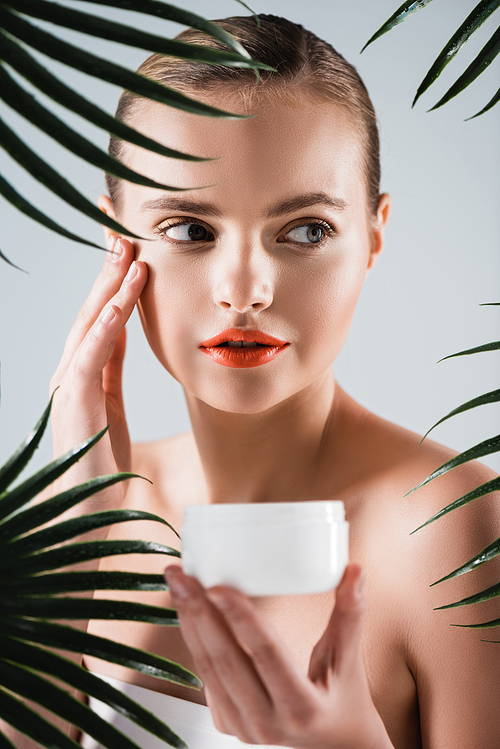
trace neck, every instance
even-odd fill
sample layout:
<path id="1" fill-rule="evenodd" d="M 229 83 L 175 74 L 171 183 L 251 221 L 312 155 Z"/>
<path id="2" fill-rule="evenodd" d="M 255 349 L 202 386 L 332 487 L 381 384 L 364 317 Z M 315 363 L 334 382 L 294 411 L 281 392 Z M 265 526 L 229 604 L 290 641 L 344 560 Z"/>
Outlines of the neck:
<path id="1" fill-rule="evenodd" d="M 325 446 L 332 424 L 338 389 L 330 368 L 323 376 L 299 393 L 265 412 L 256 414 L 237 414 L 217 410 L 186 392 L 186 398 L 195 439 L 205 478 L 209 503 L 282 501 L 313 497 Z"/>

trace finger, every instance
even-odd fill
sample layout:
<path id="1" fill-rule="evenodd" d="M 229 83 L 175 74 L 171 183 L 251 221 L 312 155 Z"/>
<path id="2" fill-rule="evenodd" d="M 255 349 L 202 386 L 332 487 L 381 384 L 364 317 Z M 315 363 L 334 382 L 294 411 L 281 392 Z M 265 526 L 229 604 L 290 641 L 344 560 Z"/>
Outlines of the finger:
<path id="1" fill-rule="evenodd" d="M 249 599 L 239 591 L 226 587 L 217 586 L 207 591 L 207 598 L 221 610 L 234 636 L 243 649 L 249 654 L 252 663 L 259 677 L 275 707 L 281 714 L 296 714 L 298 704 L 302 705 L 307 712 L 311 703 L 312 693 L 311 686 L 301 671 L 293 655 L 280 638 L 276 630 L 262 617 Z"/>
<path id="2" fill-rule="evenodd" d="M 104 368 L 103 373 L 103 388 L 107 396 L 111 397 L 119 405 L 123 406 L 122 387 L 122 376 L 126 345 L 126 328 L 123 326 L 117 338 L 109 361 Z"/>
<path id="3" fill-rule="evenodd" d="M 97 380 L 101 381 L 102 371 L 109 361 L 113 352 L 114 346 L 119 334 L 127 322 L 147 281 L 147 266 L 143 263 L 134 261 L 118 292 L 112 298 L 102 311 L 100 316 L 91 328 L 78 348 L 71 362 L 71 370 L 77 380 L 91 386 Z"/>
<path id="4" fill-rule="evenodd" d="M 358 564 L 348 564 L 336 592 L 336 603 L 329 622 L 323 635 L 315 647 L 312 654 L 309 669 L 309 678 L 315 682 L 324 679 L 328 670 L 331 669 L 341 677 L 352 674 L 355 668 L 361 664 L 361 656 L 360 647 L 365 607 L 362 589 L 364 584 L 364 572 Z"/>
<path id="5" fill-rule="evenodd" d="M 241 737 L 247 735 L 248 726 L 270 715 L 272 710 L 271 702 L 249 657 L 242 649 L 235 639 L 222 614 L 210 603 L 202 586 L 193 578 L 186 576 L 176 567 L 166 569 L 166 578 L 173 596 L 173 604 L 177 609 L 182 635 L 192 655 L 198 674 L 217 707 L 217 716 L 222 730 Z"/>
<path id="6" fill-rule="evenodd" d="M 119 290 L 131 264 L 134 258 L 134 248 L 130 241 L 114 237 L 117 241 L 109 244 L 110 249 L 106 254 L 104 265 L 96 280 L 90 293 L 79 312 L 68 336 L 57 372 L 61 374 L 66 371 L 77 349 L 92 326 L 96 322 L 104 307 Z"/>

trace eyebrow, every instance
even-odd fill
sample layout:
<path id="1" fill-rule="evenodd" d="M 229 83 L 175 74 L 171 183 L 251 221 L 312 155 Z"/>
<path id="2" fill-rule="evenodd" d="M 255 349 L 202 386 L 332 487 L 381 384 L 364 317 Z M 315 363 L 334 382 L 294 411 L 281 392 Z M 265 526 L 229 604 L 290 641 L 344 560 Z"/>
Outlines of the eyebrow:
<path id="1" fill-rule="evenodd" d="M 224 217 L 222 211 L 212 203 L 191 200 L 180 197 L 173 197 L 164 196 L 146 201 L 139 206 L 139 212 L 143 213 L 152 211 L 165 210 L 171 210 L 194 214 L 200 216 Z M 341 210 L 346 208 L 348 204 L 342 198 L 332 197 L 323 192 L 314 192 L 300 195 L 274 203 L 266 211 L 266 218 L 274 218 L 316 205 L 325 205 Z"/>
<path id="2" fill-rule="evenodd" d="M 339 209 L 345 209 L 348 205 L 343 199 L 330 196 L 323 192 L 305 193 L 304 194 L 278 202 L 269 207 L 267 213 L 267 217 L 272 218 L 278 217 L 285 214 L 292 213 L 301 209 L 317 205 L 325 205 Z"/>
<path id="3" fill-rule="evenodd" d="M 171 210 L 194 214 L 198 215 L 222 217 L 222 213 L 214 204 L 205 202 L 199 202 L 188 199 L 164 196 L 159 198 L 147 201 L 141 204 L 139 208 L 139 213 L 162 210 Z"/>

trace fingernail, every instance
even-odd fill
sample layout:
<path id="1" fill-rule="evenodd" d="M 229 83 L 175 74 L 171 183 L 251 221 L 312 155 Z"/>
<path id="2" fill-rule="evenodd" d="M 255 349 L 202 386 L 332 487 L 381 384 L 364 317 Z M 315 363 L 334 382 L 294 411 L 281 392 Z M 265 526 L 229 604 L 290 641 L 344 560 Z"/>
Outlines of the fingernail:
<path id="1" fill-rule="evenodd" d="M 120 239 L 115 236 L 117 235 L 111 235 L 109 236 L 106 244 L 107 246 L 106 260 L 111 263 L 116 263 L 119 261 L 122 251 L 120 245 Z"/>
<path id="2" fill-rule="evenodd" d="M 102 315 L 100 319 L 101 324 L 105 325 L 110 323 L 115 317 L 116 316 L 116 312 L 114 311 L 113 307 L 109 307 Z"/>
<path id="3" fill-rule="evenodd" d="M 132 282 L 135 278 L 137 276 L 138 270 L 137 266 L 135 261 L 133 261 L 126 276 L 125 281 L 128 283 Z"/>
<path id="4" fill-rule="evenodd" d="M 112 249 L 111 260 L 116 263 L 119 261 L 121 256 L 123 252 L 122 243 L 120 238 L 115 239 Z"/>
<path id="5" fill-rule="evenodd" d="M 172 593 L 173 597 L 183 600 L 186 600 L 190 595 L 189 591 L 187 588 L 177 577 L 179 573 L 176 569 L 168 568 L 164 574 L 171 593 Z"/>

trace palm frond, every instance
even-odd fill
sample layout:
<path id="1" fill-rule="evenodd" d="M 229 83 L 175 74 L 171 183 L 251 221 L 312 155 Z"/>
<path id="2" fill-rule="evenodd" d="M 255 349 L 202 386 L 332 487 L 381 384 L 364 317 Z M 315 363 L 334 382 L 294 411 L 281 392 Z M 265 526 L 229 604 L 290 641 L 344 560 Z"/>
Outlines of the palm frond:
<path id="1" fill-rule="evenodd" d="M 479 353 L 487 352 L 491 351 L 500 350 L 500 341 L 496 341 L 484 344 L 479 346 L 464 350 L 451 355 L 445 357 L 438 361 L 438 363 L 452 358 Z"/>
<path id="2" fill-rule="evenodd" d="M 159 554 L 180 557 L 178 550 L 152 541 L 72 541 L 75 537 L 112 523 L 144 520 L 170 526 L 164 519 L 143 511 L 117 510 L 102 511 L 46 526 L 79 502 L 121 481 L 142 477 L 127 473 L 98 477 L 49 498 L 37 505 L 26 507 L 38 494 L 62 475 L 103 437 L 106 428 L 12 488 L 12 484 L 27 465 L 42 437 L 50 414 L 52 398 L 36 426 L 11 457 L 0 469 L 0 604 L 0 718 L 42 746 L 63 749 L 79 746 L 23 701 L 27 699 L 68 721 L 109 749 L 137 749 L 135 744 L 62 688 L 40 674 L 45 674 L 72 688 L 103 701 L 170 745 L 182 749 L 187 749 L 184 741 L 159 719 L 102 680 L 67 658 L 50 652 L 49 648 L 92 656 L 197 690 L 203 685 L 194 674 L 173 661 L 58 623 L 51 620 L 123 619 L 165 626 L 178 626 L 177 613 L 173 609 L 130 601 L 67 597 L 63 594 L 99 590 L 164 591 L 168 589 L 162 575 L 93 571 L 67 571 L 68 567 L 87 560 L 122 554 Z M 0 731 L 0 748 L 11 749 L 11 741 Z"/>
<path id="3" fill-rule="evenodd" d="M 91 673 L 77 666 L 67 659 L 26 642 L 10 637 L 5 637 L 0 644 L 0 655 L 21 666 L 32 668 L 49 675 L 58 677 L 70 686 L 103 702 L 137 723 L 147 728 L 149 723 L 151 733 L 167 741 L 172 745 L 183 746 L 182 740 L 160 721 L 156 716 L 133 701 L 123 693 Z"/>
<path id="4" fill-rule="evenodd" d="M 464 574 L 493 559 L 500 555 L 500 539 L 496 539 L 493 543 L 489 545 L 478 554 L 450 573 L 432 584 L 431 587 L 437 584 Z"/>
<path id="5" fill-rule="evenodd" d="M 444 105 L 460 93 L 474 81 L 480 74 L 484 72 L 491 63 L 500 52 L 500 26 L 479 53 L 463 73 L 444 95 L 429 111 L 432 111 Z"/>
<path id="6" fill-rule="evenodd" d="M 470 461 L 480 459 L 496 452 L 500 451 L 500 434 L 484 441 L 461 453 L 443 464 L 415 487 L 408 492 L 405 496 L 406 497 L 436 478 L 461 465 Z"/>
<path id="7" fill-rule="evenodd" d="M 500 451 L 500 434 L 479 444 L 461 453 L 438 468 L 404 496 L 407 496 L 436 478 L 465 463 Z M 447 514 L 464 506 L 470 502 L 500 490 L 500 477 L 496 477 L 475 488 L 445 507 L 412 532 L 412 534 Z M 491 561 L 500 555 L 500 537 L 494 541 L 457 568 L 432 584 L 433 586 L 470 572 L 485 563 Z M 452 417 L 480 406 L 500 402 L 500 390 L 494 390 L 470 400 L 453 410 L 434 425 L 431 429 Z M 485 590 L 456 602 L 439 607 L 438 610 L 473 604 L 489 600 L 500 595 L 500 583 L 496 583 Z M 500 342 L 493 342 L 459 352 L 444 358 L 446 359 L 500 349 Z M 456 626 L 472 626 L 476 628 L 498 626 L 500 620 L 476 625 L 452 625 Z M 498 303 L 489 303 L 482 306 L 498 306 Z"/>
<path id="8" fill-rule="evenodd" d="M 199 688 L 203 685 L 196 676 L 178 664 L 160 656 L 75 629 L 69 626 L 50 622 L 38 621 L 15 616 L 0 618 L 0 631 L 3 636 L 12 636 L 18 639 L 72 652 L 89 655 L 136 670 L 146 675 L 180 684 L 189 687 Z"/>
<path id="9" fill-rule="evenodd" d="M 500 596 L 500 583 L 498 583 L 481 592 L 452 603 L 433 609 L 436 610 L 442 610 L 454 608 L 467 605 L 471 605 L 487 601 L 499 596 Z M 485 626 L 497 626 L 490 623 L 486 625 L 475 625 L 480 627 Z"/>
<path id="10" fill-rule="evenodd" d="M 500 389 L 498 389 L 474 398 L 461 405 L 454 409 L 438 421 L 427 431 L 422 439 L 425 439 L 432 430 L 445 421 L 454 416 L 480 406 L 494 403 L 500 401 Z"/>
<path id="11" fill-rule="evenodd" d="M 12 484 L 28 464 L 40 443 L 49 420 L 54 394 L 53 393 L 47 406 L 41 417 L 32 430 L 18 448 L 0 469 L 0 496 L 4 493 L 11 483 Z"/>
<path id="12" fill-rule="evenodd" d="M 15 111 L 29 121 L 36 122 L 39 129 L 76 155 L 89 163 L 114 176 L 140 185 L 172 191 L 179 191 L 183 188 L 172 187 L 152 180 L 132 170 L 121 162 L 106 153 L 68 126 L 60 119 L 36 101 L 36 99 L 11 78 L 5 69 L 0 65 L 0 98 Z"/>
<path id="13" fill-rule="evenodd" d="M 159 53 L 183 59 L 209 64 L 225 65 L 229 67 L 251 67 L 258 68 L 258 63 L 254 63 L 248 56 L 244 58 L 239 54 L 221 51 L 177 41 L 155 35 L 111 21 L 101 16 L 94 16 L 88 13 L 71 9 L 57 3 L 44 0 L 17 0 L 8 4 L 15 11 L 29 14 L 30 17 L 52 22 L 63 28 L 67 28 L 99 38 L 124 44 L 130 47 L 136 47 L 146 50 L 154 49 Z"/>
<path id="14" fill-rule="evenodd" d="M 77 536 L 118 523 L 140 520 L 149 520 L 155 522 L 161 522 L 176 533 L 175 529 L 166 521 L 151 513 L 141 511 L 121 510 L 109 510 L 94 513 L 62 522 L 26 536 L 10 541 L 9 550 L 13 555 L 24 556 L 62 543 Z M 140 477 L 135 474 L 129 474 L 129 477 Z"/>
<path id="15" fill-rule="evenodd" d="M 204 32 L 209 36 L 219 40 L 247 61 L 252 67 L 256 64 L 241 44 L 228 33 L 216 24 L 194 13 L 159 0 L 86 0 L 87 2 L 102 6 L 119 8 L 124 10 L 137 12 L 178 23 Z"/>
<path id="16" fill-rule="evenodd" d="M 411 535 L 421 529 L 452 511 L 457 509 L 477 499 L 487 495 L 495 491 L 500 491 L 500 476 L 483 484 L 451 503 L 434 515 L 410 534 Z"/>
<path id="17" fill-rule="evenodd" d="M 482 25 L 500 5 L 500 0 L 480 0 L 445 45 L 431 66 L 418 88 L 412 103 L 412 108 L 422 94 L 436 81 L 446 67 L 470 38 Z M 500 50 L 500 28 L 498 28 L 489 41 L 466 70 L 449 89 L 441 99 L 428 111 L 432 111 L 442 106 L 460 93 L 467 87 L 489 66 Z M 407 0 L 395 12 L 373 35 L 364 46 L 361 51 L 365 50 L 367 46 L 405 20 L 414 13 L 429 4 L 430 0 Z M 500 89 L 485 106 L 468 120 L 483 114 L 493 107 L 500 100 Z"/>
<path id="18" fill-rule="evenodd" d="M 188 112 L 206 116 L 238 119 L 242 116 L 212 107 L 71 44 L 31 23 L 29 19 L 47 21 L 62 29 L 72 29 L 93 37 L 201 63 L 253 69 L 258 80 L 259 69 L 271 70 L 268 66 L 252 60 L 240 43 L 215 24 L 198 15 L 158 0 L 88 0 L 98 6 L 120 8 L 191 26 L 222 42 L 228 49 L 223 50 L 184 43 L 69 7 L 63 4 L 44 0 L 5 0 L 0 5 L 0 88 L 3 100 L 31 123 L 87 162 L 119 178 L 165 189 L 180 189 L 157 184 L 125 166 L 103 152 L 57 117 L 8 75 L 5 65 L 9 65 L 39 90 L 63 106 L 117 137 L 165 156 L 203 162 L 218 155 L 195 156 L 183 153 L 153 141 L 105 112 L 46 70 L 29 52 L 30 48 L 80 71 L 134 92 L 139 95 Z M 4 149 L 36 179 L 79 212 L 119 233 L 138 238 L 135 234 L 111 219 L 95 207 L 55 170 L 42 159 L 3 122 L 0 126 L 0 147 Z M 0 177 L 0 192 L 17 209 L 39 223 L 73 241 L 96 247 L 95 243 L 76 235 L 60 225 L 25 198 L 4 178 Z M 0 258 L 14 267 L 19 267 L 0 251 Z"/>
<path id="19" fill-rule="evenodd" d="M 41 158 L 20 139 L 9 126 L 0 119 L 0 146 L 16 161 L 35 178 L 64 201 L 89 217 L 109 227 L 114 231 L 138 239 L 142 238 L 133 233 L 101 211 L 46 162 Z"/>
<path id="20" fill-rule="evenodd" d="M 361 51 L 362 52 L 372 43 L 379 38 L 404 21 L 417 11 L 429 4 L 432 0 L 406 0 L 395 12 L 372 36 L 363 47 Z"/>
<path id="21" fill-rule="evenodd" d="M 192 155 L 172 149 L 148 137 L 116 118 L 110 115 L 61 81 L 49 71 L 37 62 L 35 58 L 0 31 L 0 58 L 32 84 L 40 91 L 69 110 L 74 112 L 94 125 L 108 132 L 114 136 L 151 151 L 167 157 L 197 162 L 209 161 L 212 159 Z"/>
<path id="22" fill-rule="evenodd" d="M 412 108 L 420 97 L 440 75 L 444 69 L 473 34 L 500 5 L 500 0 L 481 0 L 467 17 L 463 23 L 457 30 L 449 40 L 436 59 L 418 88 L 412 106 Z"/>

